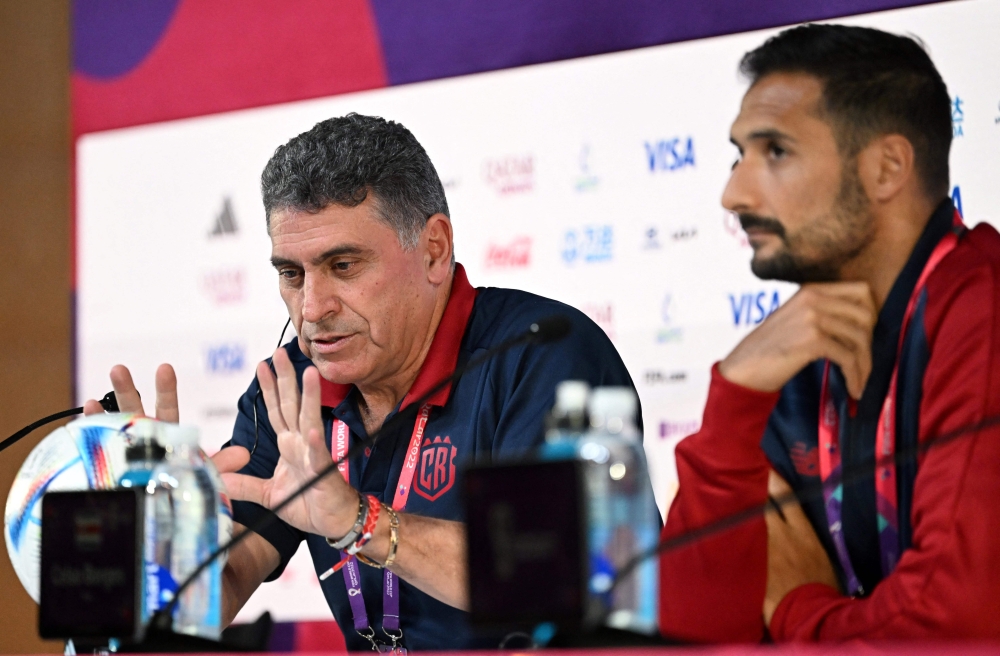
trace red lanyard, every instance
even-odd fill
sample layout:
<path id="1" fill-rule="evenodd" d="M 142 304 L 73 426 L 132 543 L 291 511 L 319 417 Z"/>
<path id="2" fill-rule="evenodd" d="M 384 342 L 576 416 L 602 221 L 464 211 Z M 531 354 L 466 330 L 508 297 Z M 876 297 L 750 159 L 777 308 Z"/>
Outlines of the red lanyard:
<path id="1" fill-rule="evenodd" d="M 893 458 L 896 447 L 896 397 L 898 373 L 904 340 L 920 296 L 930 275 L 947 254 L 955 248 L 958 242 L 958 232 L 962 227 L 961 217 L 956 211 L 953 218 L 954 230 L 943 237 L 933 250 L 915 286 L 907 305 L 902 322 L 896 358 L 887 394 L 882 406 L 877 427 L 875 456 L 879 461 L 875 471 L 876 504 L 882 572 L 884 577 L 894 570 L 900 555 L 896 467 Z M 842 505 L 843 487 L 841 479 L 840 424 L 838 411 L 830 396 L 828 388 L 829 360 L 825 365 L 820 399 L 819 436 L 819 464 L 829 531 L 847 580 L 848 592 L 853 595 L 865 594 L 848 555 L 842 527 Z M 829 481 L 836 473 L 836 481 Z"/>
<path id="2" fill-rule="evenodd" d="M 360 571 L 357 560 L 352 557 L 343 568 L 344 577 L 353 616 L 355 630 L 380 651 L 405 654 L 406 650 L 397 644 L 402 637 L 399 619 L 399 592 L 398 577 L 388 569 L 384 569 L 383 600 L 383 630 L 392 641 L 392 648 L 378 643 L 369 622 L 361 588 Z M 394 494 L 392 509 L 399 511 L 405 509 L 419 457 L 420 449 L 431 406 L 425 404 L 420 410 L 414 426 L 404 462 Z M 344 458 L 349 448 L 350 434 L 347 423 L 335 418 L 332 433 L 332 455 L 335 460 L 342 460 L 337 469 L 350 485 L 349 461 Z"/>

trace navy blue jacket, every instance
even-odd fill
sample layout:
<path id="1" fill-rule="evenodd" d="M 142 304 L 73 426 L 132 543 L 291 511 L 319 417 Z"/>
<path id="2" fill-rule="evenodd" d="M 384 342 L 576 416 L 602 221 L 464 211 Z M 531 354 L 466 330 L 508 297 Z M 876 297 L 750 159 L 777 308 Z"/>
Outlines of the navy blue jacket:
<path id="1" fill-rule="evenodd" d="M 455 521 L 463 518 L 460 477 L 462 464 L 518 456 L 538 446 L 543 438 L 543 420 L 553 403 L 556 383 L 569 379 L 585 380 L 593 386 L 634 386 L 627 370 L 607 335 L 583 313 L 562 303 L 519 291 L 493 288 L 473 289 L 459 264 L 447 308 L 427 358 L 408 398 L 452 372 L 453 367 L 525 331 L 532 322 L 558 313 L 569 317 L 573 328 L 568 336 L 559 342 L 541 346 L 521 345 L 465 374 L 431 412 L 425 432 L 425 448 L 435 448 L 436 438 L 448 439 L 453 447 L 450 467 L 434 472 L 418 470 L 405 512 Z M 406 648 L 421 650 L 498 646 L 473 637 L 464 612 L 442 603 L 401 581 L 401 624 Z M 351 485 L 391 504 L 413 426 L 407 424 L 394 435 L 383 436 L 367 457 L 359 456 L 350 465 Z M 277 578 L 303 539 L 307 542 L 318 574 L 326 570 L 340 558 L 322 537 L 304 533 L 278 520 L 261 533 L 279 552 L 282 564 L 267 579 Z M 342 420 L 350 427 L 352 443 L 367 436 L 358 408 L 356 387 L 329 385 L 323 386 L 323 413 L 328 447 L 334 418 Z M 356 634 L 343 578 L 339 572 L 322 583 L 323 592 L 345 636 L 349 650 L 368 650 L 371 646 Z M 280 455 L 263 401 L 256 401 L 260 436 L 252 460 L 242 472 L 269 479 Z M 361 564 L 363 594 L 371 626 L 382 637 L 382 571 Z M 254 441 L 254 404 L 258 388 L 255 380 L 239 402 L 239 413 L 230 444 L 251 448 Z M 233 519 L 248 526 L 267 511 L 257 505 L 236 501 Z M 295 340 L 284 346 L 300 375 L 311 364 Z"/>

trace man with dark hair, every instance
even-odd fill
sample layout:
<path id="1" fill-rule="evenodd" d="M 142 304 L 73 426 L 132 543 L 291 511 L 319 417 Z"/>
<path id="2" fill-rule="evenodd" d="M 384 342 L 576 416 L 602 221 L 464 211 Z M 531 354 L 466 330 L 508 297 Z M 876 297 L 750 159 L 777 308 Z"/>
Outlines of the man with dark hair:
<path id="1" fill-rule="evenodd" d="M 740 67 L 751 83 L 730 134 L 740 153 L 722 198 L 725 207 L 737 214 L 754 250 L 751 268 L 758 277 L 802 283 L 801 289 L 714 367 L 702 430 L 678 444 L 676 456 L 680 487 L 663 532 L 666 539 L 700 528 L 793 490 L 802 502 L 663 555 L 661 562 L 661 630 L 668 636 L 698 641 L 759 640 L 768 633 L 776 640 L 1000 636 L 1000 542 L 993 531 L 1000 518 L 1000 430 L 992 420 L 1000 414 L 1000 286 L 1000 235 L 986 224 L 967 229 L 948 198 L 948 154 L 952 135 L 948 90 L 927 54 L 915 40 L 861 27 L 807 25 L 784 31 L 745 56 Z M 933 441 L 961 429 L 968 431 L 956 439 Z"/>
<path id="2" fill-rule="evenodd" d="M 566 379 L 584 380 L 595 386 L 633 386 L 628 372 L 606 334 L 581 312 L 555 301 L 514 290 L 472 288 L 461 265 L 454 264 L 452 228 L 442 184 L 424 149 L 402 124 L 354 114 L 324 121 L 277 149 L 262 174 L 262 192 L 279 289 L 297 333 L 270 361 L 257 366 L 257 378 L 240 400 L 232 441 L 214 459 L 234 500 L 236 531 L 243 531 L 354 444 L 366 438 L 470 358 L 523 333 L 534 321 L 564 314 L 573 325 L 567 338 L 545 346 L 520 345 L 467 374 L 420 407 L 417 421 L 383 437 L 280 513 L 280 520 L 231 551 L 224 574 L 224 622 L 229 623 L 259 584 L 278 577 L 303 540 L 308 544 L 324 593 L 352 650 L 401 648 L 429 650 L 497 646 L 497 641 L 474 640 L 467 623 L 468 593 L 461 488 L 455 477 L 463 464 L 525 453 L 540 443 L 544 416 L 553 404 L 555 384 Z M 157 417 L 177 421 L 176 382 L 168 364 L 157 372 Z M 143 411 L 126 368 L 116 366 L 111 377 L 123 411 Z M 88 413 L 101 410 L 94 402 L 88 402 Z"/>

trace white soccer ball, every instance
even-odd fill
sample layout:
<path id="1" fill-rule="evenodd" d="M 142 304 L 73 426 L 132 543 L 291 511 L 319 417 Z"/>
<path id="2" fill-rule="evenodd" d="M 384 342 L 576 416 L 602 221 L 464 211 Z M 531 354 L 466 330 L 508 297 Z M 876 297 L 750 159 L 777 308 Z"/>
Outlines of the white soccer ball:
<path id="1" fill-rule="evenodd" d="M 133 419 L 133 415 L 124 413 L 102 413 L 81 418 L 56 429 L 39 442 L 22 465 L 14 481 L 7 499 L 4 516 L 4 535 L 12 565 L 21 583 L 34 601 L 39 602 L 39 580 L 42 495 L 49 491 L 68 491 L 117 488 L 119 479 L 127 469 L 125 453 L 134 425 L 155 421 L 145 418 Z M 231 507 L 223 492 L 220 499 L 219 526 L 220 544 L 228 540 L 232 531 Z"/>

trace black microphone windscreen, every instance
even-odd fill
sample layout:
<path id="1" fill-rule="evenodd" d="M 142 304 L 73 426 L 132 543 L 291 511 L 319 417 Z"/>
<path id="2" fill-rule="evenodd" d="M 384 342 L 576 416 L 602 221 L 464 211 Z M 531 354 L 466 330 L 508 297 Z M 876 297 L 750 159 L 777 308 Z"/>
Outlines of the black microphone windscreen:
<path id="1" fill-rule="evenodd" d="M 557 341 L 568 335 L 571 330 L 571 323 L 568 317 L 564 315 L 554 315 L 541 319 L 534 323 L 529 327 L 529 331 L 532 335 L 532 341 L 537 344 L 546 343 Z"/>

